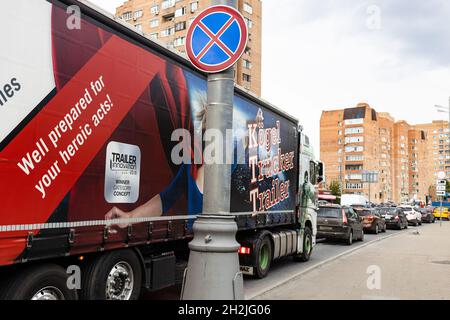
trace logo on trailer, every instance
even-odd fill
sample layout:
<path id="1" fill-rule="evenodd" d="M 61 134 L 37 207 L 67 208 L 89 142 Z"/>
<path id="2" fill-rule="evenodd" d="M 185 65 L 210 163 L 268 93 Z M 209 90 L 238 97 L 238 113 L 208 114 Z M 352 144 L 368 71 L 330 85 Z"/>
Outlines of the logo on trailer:
<path id="1" fill-rule="evenodd" d="M 248 30 L 244 19 L 240 12 L 229 6 L 218 5 L 210 7 L 200 13 L 191 24 L 188 30 L 186 42 L 186 51 L 189 59 L 194 66 L 200 70 L 205 72 L 212 73 L 223 71 L 233 66 L 242 55 L 246 48 L 248 37 Z"/>

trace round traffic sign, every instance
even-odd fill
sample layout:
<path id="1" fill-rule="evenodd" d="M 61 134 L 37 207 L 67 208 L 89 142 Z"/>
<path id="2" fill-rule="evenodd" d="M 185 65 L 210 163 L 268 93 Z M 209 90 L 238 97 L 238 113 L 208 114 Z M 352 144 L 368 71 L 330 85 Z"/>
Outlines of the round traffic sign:
<path id="1" fill-rule="evenodd" d="M 229 68 L 236 63 L 245 50 L 248 38 L 248 30 L 244 19 L 241 13 L 232 7 L 221 5 L 217 5 L 208 8 L 201 12 L 193 21 L 188 29 L 186 41 L 186 52 L 189 59 L 194 66 L 202 71 L 210 73 L 220 72 Z"/>
<path id="2" fill-rule="evenodd" d="M 441 171 L 437 174 L 438 179 L 445 179 L 446 177 L 446 176 L 445 172 Z"/>

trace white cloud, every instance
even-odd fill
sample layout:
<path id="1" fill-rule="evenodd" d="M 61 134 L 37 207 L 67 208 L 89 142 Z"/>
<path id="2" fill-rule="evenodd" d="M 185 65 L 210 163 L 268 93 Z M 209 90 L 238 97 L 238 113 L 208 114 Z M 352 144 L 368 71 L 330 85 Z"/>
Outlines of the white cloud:
<path id="1" fill-rule="evenodd" d="M 405 119 L 411 123 L 426 122 L 443 117 L 432 110 L 435 103 L 445 104 L 450 94 L 450 69 L 448 64 L 443 63 L 443 57 L 449 57 L 450 49 L 444 35 L 449 39 L 448 20 L 450 16 L 450 4 L 446 1 L 429 1 L 421 5 L 415 1 L 396 0 L 394 5 L 389 1 L 376 1 L 364 3 L 357 1 L 346 2 L 327 0 L 283 0 L 281 1 L 263 1 L 263 97 L 298 117 L 308 131 L 317 150 L 319 143 L 319 121 L 322 110 L 355 106 L 359 102 L 367 102 L 378 111 L 388 111 L 397 119 Z M 374 7 L 379 9 L 379 29 L 374 23 Z"/>

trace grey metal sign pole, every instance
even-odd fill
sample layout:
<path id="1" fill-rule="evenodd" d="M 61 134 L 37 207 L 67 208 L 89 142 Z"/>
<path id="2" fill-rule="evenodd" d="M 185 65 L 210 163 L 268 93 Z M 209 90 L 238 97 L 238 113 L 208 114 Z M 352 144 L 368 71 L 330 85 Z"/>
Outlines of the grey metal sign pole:
<path id="1" fill-rule="evenodd" d="M 205 164 L 204 174 L 205 178 L 203 201 L 203 214 L 199 216 L 193 226 L 194 238 L 189 244 L 190 256 L 183 286 L 182 295 L 182 300 L 239 300 L 244 298 L 242 274 L 239 269 L 239 262 L 238 251 L 240 246 L 236 239 L 237 226 L 234 217 L 230 213 L 231 164 L 227 164 Z M 208 88 L 206 130 L 214 129 L 220 131 L 222 137 L 226 137 L 226 130 L 232 128 L 234 87 L 234 66 L 222 72 L 208 75 Z M 213 0 L 211 5 L 227 5 L 236 9 L 237 0 Z M 226 142 L 223 146 L 223 154 L 225 159 Z"/>

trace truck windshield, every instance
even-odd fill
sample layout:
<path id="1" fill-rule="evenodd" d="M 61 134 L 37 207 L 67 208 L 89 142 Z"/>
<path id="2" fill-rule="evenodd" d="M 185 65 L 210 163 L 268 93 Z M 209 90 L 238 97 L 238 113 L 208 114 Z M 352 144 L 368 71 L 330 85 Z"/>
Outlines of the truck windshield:
<path id="1" fill-rule="evenodd" d="M 341 216 L 341 209 L 339 208 L 334 208 L 320 207 L 318 211 L 318 216 L 321 217 L 336 218 L 340 218 Z"/>

